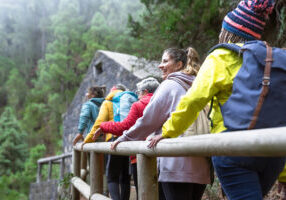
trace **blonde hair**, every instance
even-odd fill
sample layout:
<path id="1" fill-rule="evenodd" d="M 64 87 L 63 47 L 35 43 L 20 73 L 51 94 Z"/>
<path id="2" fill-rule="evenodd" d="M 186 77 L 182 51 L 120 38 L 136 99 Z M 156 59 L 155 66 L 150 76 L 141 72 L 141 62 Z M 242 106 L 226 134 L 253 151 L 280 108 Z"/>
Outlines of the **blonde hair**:
<path id="1" fill-rule="evenodd" d="M 200 64 L 200 60 L 199 55 L 195 49 L 191 47 L 190 47 L 186 49 L 187 58 L 187 62 L 185 68 L 182 70 L 185 74 L 192 75 L 196 76 L 198 73 L 201 65 Z"/>
<path id="2" fill-rule="evenodd" d="M 230 42 L 235 43 L 244 43 L 249 40 L 247 40 L 247 39 L 237 35 L 233 33 L 226 30 L 227 29 L 222 28 L 219 36 L 219 43 L 226 43 Z"/>

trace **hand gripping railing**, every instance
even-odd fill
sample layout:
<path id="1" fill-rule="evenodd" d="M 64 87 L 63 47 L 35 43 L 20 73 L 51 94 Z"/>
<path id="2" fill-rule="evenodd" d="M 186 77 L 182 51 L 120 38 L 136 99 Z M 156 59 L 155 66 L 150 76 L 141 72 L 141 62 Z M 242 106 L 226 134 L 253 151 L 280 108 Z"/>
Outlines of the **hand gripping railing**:
<path id="1" fill-rule="evenodd" d="M 149 141 L 141 141 L 123 142 L 118 145 L 115 151 L 110 150 L 110 142 L 105 142 L 89 143 L 84 146 L 82 151 L 80 143 L 73 147 L 73 171 L 75 176 L 72 180 L 72 195 L 74 200 L 79 199 L 80 192 L 86 199 L 109 199 L 102 195 L 103 191 L 103 153 L 121 155 L 137 155 L 137 161 L 139 197 L 140 200 L 158 200 L 158 195 L 157 174 L 156 157 L 163 156 L 236 156 L 286 156 L 286 126 L 279 128 L 275 128 L 251 130 L 217 134 L 209 134 L 170 139 L 164 139 L 157 144 L 156 148 L 152 149 L 147 148 Z M 80 171 L 81 155 L 80 151 L 90 152 L 90 186 L 80 179 Z"/>

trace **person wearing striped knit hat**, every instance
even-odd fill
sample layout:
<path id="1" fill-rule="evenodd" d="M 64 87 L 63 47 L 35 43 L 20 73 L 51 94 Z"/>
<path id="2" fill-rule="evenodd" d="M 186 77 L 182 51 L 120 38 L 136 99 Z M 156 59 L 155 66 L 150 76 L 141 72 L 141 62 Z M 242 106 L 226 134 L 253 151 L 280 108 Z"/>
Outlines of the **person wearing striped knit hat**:
<path id="1" fill-rule="evenodd" d="M 224 19 L 222 24 L 222 28 L 219 39 L 220 43 L 227 41 L 228 42 L 237 42 L 235 41 L 243 42 L 251 40 L 260 40 L 266 24 L 266 20 L 273 9 L 274 5 L 274 0 L 243 0 L 238 4 L 237 8 L 227 14 Z"/>
<path id="2" fill-rule="evenodd" d="M 152 139 L 149 146 L 153 147 L 163 138 L 174 138 L 183 133 L 196 119 L 199 112 L 213 99 L 213 108 L 211 114 L 212 122 L 211 133 L 220 133 L 226 130 L 222 113 L 220 107 L 224 105 L 232 94 L 232 90 L 235 78 L 242 65 L 242 58 L 236 53 L 228 49 L 222 48 L 217 48 L 210 53 L 205 60 L 195 80 L 185 96 L 182 96 L 175 110 L 166 122 L 162 125 L 162 135 Z M 251 157 L 213 156 L 212 159 L 214 168 L 224 191 L 230 200 L 262 200 L 264 195 L 268 193 L 284 166 L 285 162 L 285 157 Z M 268 17 L 271 13 L 275 4 L 274 0 L 242 0 L 235 9 L 228 13 L 223 20 L 221 32 L 219 36 L 219 43 L 235 43 L 241 46 L 247 41 L 256 40 L 260 40 Z"/>

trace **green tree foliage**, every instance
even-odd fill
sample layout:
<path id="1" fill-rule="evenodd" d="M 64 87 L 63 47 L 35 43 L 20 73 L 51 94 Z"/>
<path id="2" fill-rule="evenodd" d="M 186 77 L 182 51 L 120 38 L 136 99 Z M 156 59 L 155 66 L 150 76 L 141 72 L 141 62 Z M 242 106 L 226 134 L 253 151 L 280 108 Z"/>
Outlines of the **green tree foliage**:
<path id="1" fill-rule="evenodd" d="M 6 57 L 2 56 L 0 56 L 0 113 L 1 111 L 1 107 L 7 104 L 7 94 L 6 87 L 4 87 L 5 82 L 9 79 L 8 74 L 9 74 L 11 69 L 15 68 L 15 66 L 14 62 L 10 59 Z"/>
<path id="2" fill-rule="evenodd" d="M 28 198 L 29 189 L 30 183 L 35 182 L 36 178 L 37 164 L 37 160 L 43 156 L 46 150 L 45 146 L 42 144 L 34 147 L 30 150 L 28 158 L 24 164 L 24 169 L 15 173 L 8 175 L 0 176 L 0 199 L 11 200 L 19 199 L 20 200 L 27 200 Z"/>
<path id="3" fill-rule="evenodd" d="M 62 138 L 58 131 L 61 123 L 61 114 L 64 113 L 76 90 L 81 80 L 81 76 L 85 71 L 87 69 L 78 69 L 78 64 L 81 60 L 81 53 L 84 48 L 84 44 L 81 39 L 82 34 L 84 29 L 82 17 L 79 14 L 78 1 L 61 1 L 59 5 L 59 13 L 51 17 L 51 27 L 53 31 L 54 41 L 48 44 L 45 57 L 38 62 L 37 78 L 33 80 L 34 87 L 29 94 L 24 116 L 25 128 L 35 131 L 40 137 L 35 137 L 31 144 L 36 144 L 38 139 L 42 139 L 44 143 L 49 145 L 49 150 L 51 154 L 53 151 L 52 144 L 55 144 L 56 140 Z"/>
<path id="4" fill-rule="evenodd" d="M 50 155 L 61 150 L 61 131 L 62 117 L 76 92 L 96 51 L 101 49 L 121 52 L 144 57 L 151 59 L 159 60 L 163 50 L 169 47 L 175 47 L 184 48 L 190 46 L 197 48 L 200 54 L 205 55 L 209 48 L 217 42 L 222 20 L 226 13 L 234 8 L 240 0 L 140 0 L 105 0 L 1 0 L 0 5 L 0 131 L 0 199 L 27 199 L 28 186 L 35 178 L 36 160 L 45 153 Z M 286 30 L 285 26 L 286 8 L 286 0 L 276 0 L 275 12 L 271 15 L 264 38 L 276 45 L 285 47 Z M 24 159 L 29 148 L 31 149 L 28 160 Z M 46 149 L 42 146 L 35 146 L 40 143 L 44 144 Z"/>
<path id="5" fill-rule="evenodd" d="M 197 48 L 201 53 L 213 45 L 217 41 L 217 37 L 220 30 L 221 18 L 221 12 L 217 8 L 225 6 L 226 2 L 217 0 L 213 1 L 205 0 L 207 1 L 195 0 L 186 0 L 176 1 L 164 0 L 158 1 L 146 0 L 141 2 L 144 3 L 148 11 L 144 13 L 142 20 L 134 20 L 130 16 L 129 21 L 129 27 L 132 29 L 131 34 L 138 39 L 142 50 L 139 54 L 146 55 L 150 58 L 158 58 L 161 56 L 162 50 L 172 46 L 175 47 L 184 48 L 190 46 Z"/>
<path id="6" fill-rule="evenodd" d="M 220 31 L 223 18 L 229 11 L 235 8 L 239 1 L 239 0 L 232 1 L 222 0 L 156 0 L 140 0 L 146 6 L 147 10 L 139 20 L 134 20 L 131 16 L 129 19 L 129 27 L 131 30 L 131 35 L 138 40 L 137 52 L 139 55 L 154 59 L 159 59 L 163 49 L 170 47 L 174 47 L 185 48 L 189 46 L 195 47 L 201 55 L 206 55 L 208 49 L 218 42 L 218 36 Z M 275 10 L 271 16 L 265 33 L 263 39 L 269 41 L 275 45 L 281 46 L 285 45 L 285 38 L 286 34 L 285 27 L 285 13 L 286 2 L 283 0 L 277 0 Z"/>
<path id="7" fill-rule="evenodd" d="M 0 117 L 0 133 L 1 131 L 0 138 L 0 176 L 9 175 L 23 169 L 24 164 L 27 153 L 26 134 L 21 128 L 19 124 L 11 107 L 6 107 L 4 111 Z"/>
<path id="8" fill-rule="evenodd" d="M 17 109 L 21 109 L 24 103 L 27 91 L 28 91 L 28 87 L 26 84 L 25 78 L 23 76 L 16 67 L 10 71 L 8 79 L 5 84 L 5 86 L 4 86 L 7 92 L 8 104 L 12 106 Z"/>

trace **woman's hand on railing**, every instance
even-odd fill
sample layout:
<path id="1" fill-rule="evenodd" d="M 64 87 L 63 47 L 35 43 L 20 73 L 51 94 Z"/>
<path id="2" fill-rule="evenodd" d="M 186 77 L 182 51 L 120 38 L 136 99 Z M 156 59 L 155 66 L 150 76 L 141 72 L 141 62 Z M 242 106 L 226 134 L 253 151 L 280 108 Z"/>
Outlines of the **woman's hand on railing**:
<path id="1" fill-rule="evenodd" d="M 83 146 L 87 143 L 85 142 L 84 141 L 81 145 L 81 150 L 83 150 Z"/>
<path id="2" fill-rule="evenodd" d="M 102 134 L 104 134 L 103 130 L 100 128 L 98 128 L 94 134 L 92 138 L 93 141 L 96 141 L 97 137 L 98 137 Z"/>
<path id="3" fill-rule="evenodd" d="M 116 141 L 118 140 L 114 141 L 111 145 L 111 149 L 110 147 L 111 150 L 115 150 L 117 146 L 120 142 L 121 141 Z"/>
<path id="4" fill-rule="evenodd" d="M 278 192 L 280 195 L 280 200 L 286 200 L 286 183 L 278 182 Z"/>
<path id="5" fill-rule="evenodd" d="M 161 135 L 158 135 L 154 136 L 154 137 L 150 139 L 150 144 L 149 142 L 148 148 L 154 148 L 157 144 L 159 141 L 163 139 L 163 136 Z"/>
<path id="6" fill-rule="evenodd" d="M 73 141 L 73 146 L 77 144 L 75 143 L 79 143 L 77 142 L 84 139 L 82 134 L 78 133 L 75 137 Z"/>

